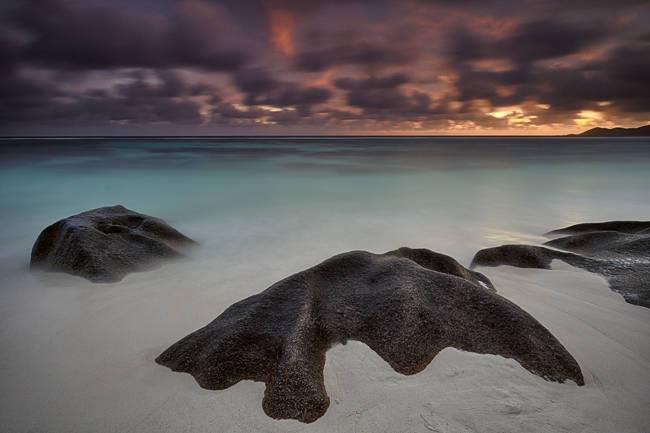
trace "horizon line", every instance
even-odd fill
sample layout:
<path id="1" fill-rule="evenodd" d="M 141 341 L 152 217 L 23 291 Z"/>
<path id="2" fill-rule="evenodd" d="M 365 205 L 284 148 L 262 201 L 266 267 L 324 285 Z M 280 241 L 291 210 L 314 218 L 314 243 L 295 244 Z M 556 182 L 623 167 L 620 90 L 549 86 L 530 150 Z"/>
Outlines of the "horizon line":
<path id="1" fill-rule="evenodd" d="M 488 138 L 492 137 L 499 138 L 509 137 L 514 138 L 548 138 L 579 137 L 579 134 L 568 134 L 558 135 L 542 134 L 536 135 L 528 134 L 524 135 L 506 134 L 472 134 L 468 135 L 454 134 L 433 134 L 429 135 L 395 134 L 370 135 L 362 134 L 271 134 L 267 135 L 257 134 L 250 135 L 242 134 L 232 134 L 230 135 L 34 135 L 30 136 L 26 135 L 0 135 L 0 140 L 17 139 L 73 139 L 77 138 L 82 139 L 121 138 L 232 138 L 469 138 L 473 137 L 484 138 Z"/>

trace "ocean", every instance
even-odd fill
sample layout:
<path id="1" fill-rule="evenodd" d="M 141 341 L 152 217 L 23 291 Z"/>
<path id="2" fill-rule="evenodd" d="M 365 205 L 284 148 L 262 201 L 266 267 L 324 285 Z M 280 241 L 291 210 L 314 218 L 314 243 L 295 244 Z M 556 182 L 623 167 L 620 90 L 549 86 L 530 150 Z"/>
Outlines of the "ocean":
<path id="1" fill-rule="evenodd" d="M 61 218 L 94 207 L 118 204 L 165 219 L 206 246 L 202 254 L 245 254 L 260 248 L 260 244 L 297 242 L 296 257 L 317 248 L 327 255 L 350 249 L 386 249 L 402 245 L 422 246 L 443 251 L 467 261 L 478 248 L 506 241 L 524 241 L 554 228 L 578 222 L 614 219 L 642 219 L 650 214 L 650 139 L 508 138 L 391 138 L 344 137 L 339 138 L 73 139 L 0 140 L 0 213 L 3 221 L 0 231 L 3 272 L 24 268 L 34 238 L 45 226 Z"/>
<path id="2" fill-rule="evenodd" d="M 446 350 L 421 374 L 407 378 L 394 373 L 369 348 L 355 342 L 329 351 L 325 377 L 332 403 L 327 415 L 312 425 L 270 420 L 261 412 L 262 384 L 246 382 L 219 393 L 200 389 L 190 378 L 156 365 L 152 359 L 172 342 L 212 320 L 230 304 L 337 253 L 351 250 L 388 251 L 402 246 L 426 248 L 453 256 L 467 266 L 478 249 L 509 243 L 541 243 L 547 231 L 579 222 L 650 218 L 650 138 L 453 137 L 293 137 L 155 138 L 32 138 L 0 140 L 0 384 L 0 430 L 8 432 L 247 431 L 386 431 L 408 425 L 415 431 L 533 431 L 635 431 L 648 423 L 650 348 L 650 316 L 645 309 L 625 303 L 599 277 L 570 268 L 551 275 L 549 271 L 500 268 L 485 271 L 502 294 L 534 315 L 560 339 L 586 370 L 584 389 L 548 383 L 529 374 L 513 361 Z M 30 250 L 40 231 L 53 222 L 84 210 L 117 204 L 163 219 L 200 244 L 186 261 L 172 263 L 154 271 L 132 274 L 117 284 L 93 284 L 72 275 L 32 273 L 28 270 Z M 518 420 L 504 426 L 502 417 L 488 415 L 514 410 Z M 445 407 L 445 392 L 453 396 L 455 407 Z M 539 429 L 525 427 L 537 419 Z M 501 403 L 488 398 L 495 391 Z"/>

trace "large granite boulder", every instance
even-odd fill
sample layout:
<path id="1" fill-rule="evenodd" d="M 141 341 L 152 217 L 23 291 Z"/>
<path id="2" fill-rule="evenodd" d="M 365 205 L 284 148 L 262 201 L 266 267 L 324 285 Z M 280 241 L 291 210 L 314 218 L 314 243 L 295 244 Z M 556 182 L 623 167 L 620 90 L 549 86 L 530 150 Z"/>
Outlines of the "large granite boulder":
<path id="1" fill-rule="evenodd" d="M 132 211 L 121 205 L 90 210 L 61 220 L 44 229 L 37 239 L 31 254 L 31 268 L 72 274 L 80 276 L 94 282 L 113 282 L 121 280 L 128 273 L 155 268 L 164 260 L 182 256 L 182 250 L 196 243 L 159 219 Z"/>
<path id="2" fill-rule="evenodd" d="M 244 379 L 265 382 L 263 409 L 269 417 L 313 422 L 325 413 L 329 405 L 329 398 L 324 387 L 323 372 L 326 351 L 335 344 L 356 340 L 365 343 L 399 373 L 410 375 L 422 371 L 443 348 L 450 347 L 483 354 L 495 354 L 514 359 L 531 372 L 548 380 L 562 382 L 568 379 L 582 385 L 584 380 L 577 362 L 548 330 L 522 309 L 495 293 L 486 277 L 464 268 L 452 258 L 426 250 L 401 249 L 384 254 L 354 251 L 335 256 L 311 268 L 286 278 L 260 293 L 232 305 L 211 323 L 180 340 L 161 354 L 155 361 L 173 370 L 191 374 L 202 388 L 216 390 L 226 389 Z"/>
<path id="3" fill-rule="evenodd" d="M 521 267 L 550 269 L 552 260 L 561 260 L 573 266 L 602 275 L 608 280 L 611 289 L 621 294 L 627 302 L 650 308 L 650 221 L 612 221 L 611 222 L 578 224 L 549 232 L 548 235 L 568 235 L 548 241 L 543 246 L 523 245 L 506 245 L 480 250 L 473 259 L 471 267 L 507 265 Z"/>

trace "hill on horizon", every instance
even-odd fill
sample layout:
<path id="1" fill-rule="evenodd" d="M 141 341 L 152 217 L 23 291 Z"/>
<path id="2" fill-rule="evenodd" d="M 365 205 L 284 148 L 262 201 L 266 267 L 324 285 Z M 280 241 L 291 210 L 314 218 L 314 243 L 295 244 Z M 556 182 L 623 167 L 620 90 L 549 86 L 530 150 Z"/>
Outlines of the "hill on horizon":
<path id="1" fill-rule="evenodd" d="M 596 127 L 578 134 L 569 134 L 569 136 L 578 137 L 641 137 L 650 136 L 650 125 L 645 125 L 634 128 L 624 128 L 620 127 L 612 128 L 608 128 Z"/>

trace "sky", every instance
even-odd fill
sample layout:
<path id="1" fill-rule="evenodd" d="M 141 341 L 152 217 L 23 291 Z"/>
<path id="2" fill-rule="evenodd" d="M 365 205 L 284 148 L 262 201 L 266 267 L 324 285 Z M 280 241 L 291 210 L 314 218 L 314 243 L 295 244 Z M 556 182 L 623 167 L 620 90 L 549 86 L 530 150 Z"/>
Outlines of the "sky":
<path id="1" fill-rule="evenodd" d="M 650 123 L 650 1 L 519 0 L 85 0 L 1 0 L 0 5 L 0 135 L 210 135 L 481 134 L 535 135 L 574 133 L 593 127 L 636 126 Z"/>

